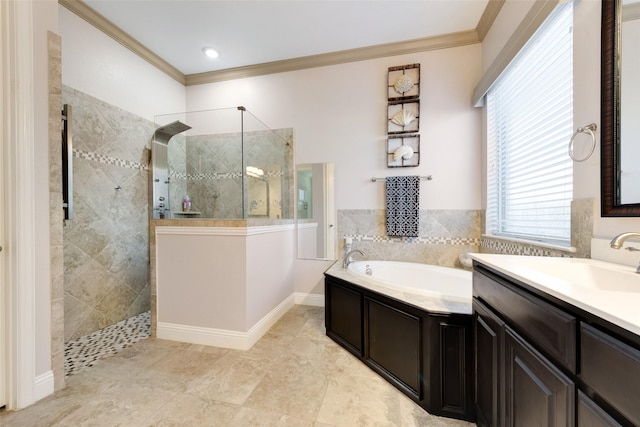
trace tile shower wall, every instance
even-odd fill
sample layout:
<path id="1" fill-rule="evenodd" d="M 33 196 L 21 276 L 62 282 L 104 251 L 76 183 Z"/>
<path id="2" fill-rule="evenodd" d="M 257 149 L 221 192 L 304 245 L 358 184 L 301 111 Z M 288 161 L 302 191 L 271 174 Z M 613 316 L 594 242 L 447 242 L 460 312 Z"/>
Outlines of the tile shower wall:
<path id="1" fill-rule="evenodd" d="M 406 238 L 388 237 L 386 232 L 385 221 L 385 210 L 338 210 L 338 237 L 340 241 L 340 250 L 344 252 L 344 237 L 351 237 L 353 241 L 352 249 L 359 249 L 366 253 L 367 259 L 375 259 L 414 262 L 454 267 L 462 267 L 458 257 L 463 252 L 479 252 L 481 221 L 480 212 L 475 210 L 420 210 L 420 216 L 419 237 Z"/>
<path id="2" fill-rule="evenodd" d="M 60 148 L 61 124 L 62 87 L 61 68 L 61 37 L 49 31 L 47 35 L 48 45 L 48 80 L 49 90 L 48 101 L 49 131 L 48 129 L 49 150 L 50 243 L 51 307 L 51 344 L 52 370 L 54 374 L 54 389 L 58 390 L 64 387 L 64 297 L 63 228 L 62 163 Z"/>
<path id="3" fill-rule="evenodd" d="M 232 219 L 243 219 L 242 166 L 242 139 L 240 133 L 227 133 L 225 134 L 183 136 L 179 135 L 169 142 L 169 151 L 170 188 L 169 192 L 171 211 L 180 211 L 184 196 L 188 194 L 192 202 L 191 211 L 200 212 L 199 218 Z M 248 177 L 248 216 L 274 219 L 293 218 L 293 209 L 291 205 L 293 176 L 293 129 L 282 129 L 275 131 L 265 131 L 245 132 L 244 139 L 247 166 L 259 167 L 265 172 L 264 179 Z"/>
<path id="4" fill-rule="evenodd" d="M 75 215 L 64 228 L 64 292 L 65 342 L 85 335 L 150 309 L 148 222 L 148 168 L 150 139 L 154 130 L 153 123 L 71 88 L 63 87 L 63 102 L 73 106 L 74 182 L 74 199 Z"/>

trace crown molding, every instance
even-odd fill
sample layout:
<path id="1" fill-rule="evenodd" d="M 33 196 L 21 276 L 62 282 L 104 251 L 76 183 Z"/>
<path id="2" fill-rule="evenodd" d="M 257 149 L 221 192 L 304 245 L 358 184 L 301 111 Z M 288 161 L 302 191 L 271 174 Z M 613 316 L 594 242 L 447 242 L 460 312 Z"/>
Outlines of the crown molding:
<path id="1" fill-rule="evenodd" d="M 209 72 L 186 75 L 186 86 L 197 85 L 277 73 L 327 66 L 373 59 L 455 47 L 479 43 L 477 30 L 460 32 L 406 41 L 372 46 L 297 58 Z"/>
<path id="2" fill-rule="evenodd" d="M 504 4 L 506 0 L 489 0 L 489 1 L 480 19 L 476 28 L 479 38 L 480 42 L 482 42 L 486 36 L 493 24 Z"/>
<path id="3" fill-rule="evenodd" d="M 180 83 L 186 86 L 197 85 L 306 69 L 414 53 L 480 43 L 493 22 L 505 0 L 490 0 L 478 25 L 478 30 L 471 30 L 399 42 L 372 46 L 284 60 L 208 72 L 185 75 L 166 61 L 89 6 L 81 0 L 58 0 L 59 4 L 86 21 L 131 51 Z"/>
<path id="4" fill-rule="evenodd" d="M 80 0 L 58 0 L 58 3 L 107 35 L 137 55 L 180 83 L 184 85 L 186 81 L 184 74 L 170 64 L 141 43 L 83 2 Z"/>

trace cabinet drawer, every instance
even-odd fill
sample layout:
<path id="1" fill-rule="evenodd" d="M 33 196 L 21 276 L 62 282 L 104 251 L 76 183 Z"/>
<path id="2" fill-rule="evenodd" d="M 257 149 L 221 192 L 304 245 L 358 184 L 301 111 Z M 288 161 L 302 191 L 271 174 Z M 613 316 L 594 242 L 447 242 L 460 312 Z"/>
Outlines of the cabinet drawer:
<path id="1" fill-rule="evenodd" d="M 622 426 L 587 396 L 580 391 L 578 394 L 578 401 L 577 414 L 578 426 L 583 427 L 622 427 Z"/>
<path id="2" fill-rule="evenodd" d="M 598 395 L 625 416 L 636 425 L 640 424 L 640 406 L 637 401 L 640 394 L 640 351 L 616 339 L 605 333 L 581 322 L 581 349 L 580 353 L 581 369 L 581 376 L 584 382 L 595 390 Z"/>
<path id="3" fill-rule="evenodd" d="M 539 348 L 558 363 L 562 365 L 573 373 L 576 373 L 576 334 L 577 322 L 575 317 L 570 315 L 535 296 L 524 291 L 512 285 L 498 277 L 490 277 L 474 268 L 473 278 L 474 295 L 481 299 L 508 320 L 518 332 L 537 344 Z"/>

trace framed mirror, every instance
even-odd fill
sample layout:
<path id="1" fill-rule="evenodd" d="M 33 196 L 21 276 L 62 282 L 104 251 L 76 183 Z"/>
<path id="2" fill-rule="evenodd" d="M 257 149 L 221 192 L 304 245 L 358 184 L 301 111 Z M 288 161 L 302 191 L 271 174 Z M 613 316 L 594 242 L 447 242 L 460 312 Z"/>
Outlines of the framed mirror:
<path id="1" fill-rule="evenodd" d="M 640 54 L 634 45 L 640 37 L 640 0 L 602 0 L 601 53 L 601 213 L 603 217 L 626 216 L 640 216 L 640 164 L 637 160 L 640 153 L 640 129 L 637 118 L 640 113 Z"/>
<path id="2" fill-rule="evenodd" d="M 297 198 L 297 256 L 301 259 L 311 259 L 334 260 L 336 252 L 336 239 L 334 189 L 334 164 L 328 163 L 313 163 L 311 164 L 298 164 L 296 168 L 297 188 L 296 194 Z"/>

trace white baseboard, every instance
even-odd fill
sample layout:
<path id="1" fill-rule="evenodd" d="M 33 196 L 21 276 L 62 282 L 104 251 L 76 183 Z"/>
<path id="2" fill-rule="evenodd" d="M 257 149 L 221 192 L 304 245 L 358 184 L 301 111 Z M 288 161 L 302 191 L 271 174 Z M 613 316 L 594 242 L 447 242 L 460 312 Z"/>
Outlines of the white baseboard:
<path id="1" fill-rule="evenodd" d="M 50 370 L 40 375 L 35 378 L 34 397 L 34 401 L 37 401 L 53 393 L 54 391 L 54 376 L 53 371 Z"/>
<path id="2" fill-rule="evenodd" d="M 305 305 L 321 307 L 325 307 L 325 298 L 324 294 L 315 294 L 295 292 L 294 294 L 295 298 L 295 304 L 301 305 Z"/>
<path id="3" fill-rule="evenodd" d="M 243 350 L 247 350 L 261 338 L 294 304 L 294 296 L 292 295 L 283 301 L 275 308 L 254 325 L 248 332 L 243 332 L 210 328 L 192 326 L 162 322 L 157 322 L 157 338 L 164 339 L 227 348 Z"/>

